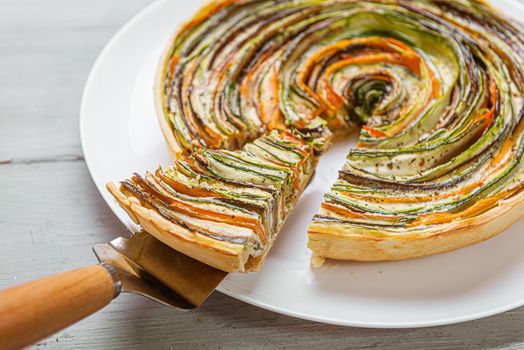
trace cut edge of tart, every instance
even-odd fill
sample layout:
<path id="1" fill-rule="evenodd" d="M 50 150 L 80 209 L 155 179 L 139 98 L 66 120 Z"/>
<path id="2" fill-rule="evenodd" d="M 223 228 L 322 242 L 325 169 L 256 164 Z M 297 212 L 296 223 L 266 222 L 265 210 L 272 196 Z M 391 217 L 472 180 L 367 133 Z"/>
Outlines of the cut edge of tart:
<path id="1" fill-rule="evenodd" d="M 354 229 L 348 230 L 342 225 L 326 225 L 321 222 L 322 218 L 316 217 L 310 225 L 308 232 L 308 247 L 313 251 L 316 267 L 321 266 L 325 259 L 361 261 L 382 261 L 403 260 L 423 257 L 452 251 L 485 241 L 503 232 L 524 216 L 524 193 L 519 193 L 513 197 L 498 202 L 495 207 L 477 216 L 432 227 L 424 227 L 416 232 L 403 236 L 379 235 L 369 235 L 363 234 Z"/>
<path id="2" fill-rule="evenodd" d="M 227 245 L 211 244 L 203 237 L 199 237 L 180 226 L 175 224 L 164 218 L 154 210 L 145 207 L 133 196 L 126 194 L 113 183 L 109 183 L 106 188 L 111 193 L 118 203 L 127 213 L 134 223 L 170 247 L 187 255 L 195 259 L 221 270 L 228 272 L 249 270 L 249 266 L 246 270 L 249 253 L 248 249 L 238 249 L 241 247 L 228 247 Z"/>

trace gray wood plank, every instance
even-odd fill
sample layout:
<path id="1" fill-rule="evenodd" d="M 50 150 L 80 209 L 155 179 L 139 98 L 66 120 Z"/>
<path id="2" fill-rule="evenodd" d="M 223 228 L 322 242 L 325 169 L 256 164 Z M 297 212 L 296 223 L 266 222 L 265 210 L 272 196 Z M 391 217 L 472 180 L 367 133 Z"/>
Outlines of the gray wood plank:
<path id="1" fill-rule="evenodd" d="M 101 199 L 89 176 L 82 158 L 78 133 L 78 112 L 82 88 L 90 68 L 103 45 L 128 18 L 151 1 L 147 0 L 24 0 L 0 0 L 0 80 L 3 84 L 0 99 L 0 226 L 2 241 L 0 248 L 0 288 L 56 272 L 95 263 L 91 250 L 91 244 L 127 234 L 125 230 Z M 401 349 L 416 348 L 439 349 L 524 349 L 524 308 L 482 320 L 456 325 L 423 329 L 393 330 L 378 330 L 337 327 L 304 321 L 262 310 L 215 293 L 201 309 L 186 313 L 176 312 L 135 296 L 123 295 L 107 308 L 58 334 L 35 345 L 35 349 L 173 349 L 184 348 L 223 349 L 264 348 Z"/>
<path id="2" fill-rule="evenodd" d="M 0 128 L 0 162 L 11 160 L 25 160 L 80 157 L 81 153 L 78 129 L 78 115 L 83 86 L 94 60 L 105 44 L 124 22 L 152 0 L 71 1 L 57 0 L 40 1 L 32 0 L 19 1 L 13 0 L 3 0 L 0 4 L 0 76 L 2 96 L 0 103 L 0 119 L 4 127 Z"/>

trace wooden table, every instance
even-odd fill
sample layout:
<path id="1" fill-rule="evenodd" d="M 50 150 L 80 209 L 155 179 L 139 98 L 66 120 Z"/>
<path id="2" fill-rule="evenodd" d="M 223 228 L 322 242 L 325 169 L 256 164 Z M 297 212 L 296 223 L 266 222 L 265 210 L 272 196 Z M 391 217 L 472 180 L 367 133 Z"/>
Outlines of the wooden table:
<path id="1" fill-rule="evenodd" d="M 113 215 L 101 198 L 91 180 L 82 155 L 78 130 L 78 111 L 84 83 L 95 58 L 104 45 L 122 24 L 152 0 L 0 0 L 0 178 L 0 288 L 64 270 L 96 263 L 90 245 L 127 234 L 125 228 Z M 219 349 L 242 348 L 290 348 L 313 349 L 321 348 L 388 349 L 424 348 L 433 349 L 524 348 L 524 308 L 481 320 L 457 325 L 424 329 L 378 330 L 336 327 L 299 320 L 256 308 L 216 292 L 200 310 L 188 313 L 179 313 L 138 297 L 125 294 L 101 312 L 34 346 L 43 349 L 176 349 L 199 348 Z"/>

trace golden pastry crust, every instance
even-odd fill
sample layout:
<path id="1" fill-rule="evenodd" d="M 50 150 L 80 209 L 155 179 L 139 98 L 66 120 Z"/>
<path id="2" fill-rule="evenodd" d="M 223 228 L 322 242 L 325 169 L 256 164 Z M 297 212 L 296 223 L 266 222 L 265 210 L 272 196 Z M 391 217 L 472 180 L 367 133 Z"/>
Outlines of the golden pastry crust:
<path id="1" fill-rule="evenodd" d="M 218 242 L 189 231 L 167 220 L 161 216 L 154 210 L 146 208 L 134 197 L 125 194 L 112 183 L 107 184 L 108 191 L 112 194 L 119 204 L 129 215 L 132 220 L 146 231 L 167 245 L 191 257 L 223 271 L 230 272 L 247 272 L 245 266 L 249 257 L 243 247 L 225 242 Z"/>
<path id="2" fill-rule="evenodd" d="M 134 196 L 128 195 L 113 183 L 108 183 L 106 187 L 116 200 L 120 207 L 125 210 L 134 223 L 167 245 L 195 259 L 226 272 L 255 272 L 259 270 L 277 237 L 280 228 L 277 229 L 277 233 L 269 243 L 263 254 L 258 256 L 250 256 L 249 251 L 243 246 L 226 242 L 220 242 L 190 231 L 162 217 L 157 211 L 144 207 Z"/>
<path id="3" fill-rule="evenodd" d="M 493 237 L 504 231 L 524 216 L 524 193 L 520 193 L 510 199 L 499 202 L 497 207 L 475 217 L 430 228 L 423 232 L 418 236 L 408 238 L 396 237 L 378 237 L 353 235 L 344 230 L 324 232 L 314 225 L 310 226 L 308 247 L 312 250 L 317 257 L 339 260 L 370 261 L 402 260 L 422 257 L 452 251 L 484 241 Z"/>
<path id="4" fill-rule="evenodd" d="M 164 50 L 161 56 L 155 76 L 155 79 L 153 88 L 154 102 L 156 114 L 158 121 L 172 159 L 176 161 L 183 152 L 175 138 L 169 121 L 167 120 L 168 112 L 165 107 L 164 101 L 166 97 L 164 89 L 164 81 L 168 64 L 169 64 L 169 58 L 175 44 L 175 38 L 178 32 L 175 32 L 169 40 L 169 44 Z"/>

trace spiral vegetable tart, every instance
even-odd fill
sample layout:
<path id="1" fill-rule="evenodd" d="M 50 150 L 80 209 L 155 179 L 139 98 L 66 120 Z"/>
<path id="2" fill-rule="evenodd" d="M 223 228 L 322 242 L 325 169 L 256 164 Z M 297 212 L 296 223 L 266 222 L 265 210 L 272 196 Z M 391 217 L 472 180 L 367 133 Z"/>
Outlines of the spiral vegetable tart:
<path id="1" fill-rule="evenodd" d="M 203 160 L 203 155 L 249 156 L 249 167 L 240 172 L 229 162 L 225 183 L 243 184 L 235 189 L 235 200 L 266 208 L 252 217 L 264 231 L 242 224 L 242 235 L 230 226 L 192 234 L 191 247 L 171 245 L 230 272 L 255 269 L 267 252 L 285 216 L 313 173 L 315 158 L 327 149 L 335 136 L 360 128 L 359 139 L 309 228 L 309 246 L 318 257 L 369 261 L 413 258 L 453 250 L 493 237 L 524 215 L 522 150 L 524 102 L 524 31 L 521 25 L 508 19 L 482 1 L 329 0 L 219 0 L 207 5 L 175 33 L 163 56 L 155 84 L 155 102 L 161 127 L 176 165 L 165 173 L 178 180 L 181 173 L 192 185 L 174 186 L 168 197 L 183 195 L 187 201 L 226 201 L 232 214 L 229 193 L 213 171 L 213 164 Z M 145 187 L 144 181 L 165 181 L 162 171 L 124 182 L 119 191 L 112 187 L 113 194 L 138 222 L 160 237 L 186 237 L 187 228 L 176 221 L 187 214 L 158 194 L 152 183 Z M 255 170 L 268 166 L 287 174 L 266 193 Z M 279 215 L 267 209 L 282 200 L 277 194 L 293 178 L 302 178 L 290 193 L 284 190 L 284 208 Z M 212 219 L 194 210 L 190 229 L 201 219 L 239 227 L 237 222 Z M 200 181 L 204 174 L 221 184 L 215 189 Z M 200 171 L 189 175 L 181 170 L 196 162 Z M 222 239 L 226 232 L 244 237 L 237 242 Z M 176 220 L 164 216 L 165 208 L 176 212 Z M 266 151 L 272 154 L 272 161 L 260 155 Z M 157 220 L 162 220 L 162 227 L 151 227 Z M 267 138 L 280 146 L 267 146 Z M 156 198 L 153 205 L 146 200 L 151 195 Z M 301 151 L 299 157 L 290 145 Z"/>

